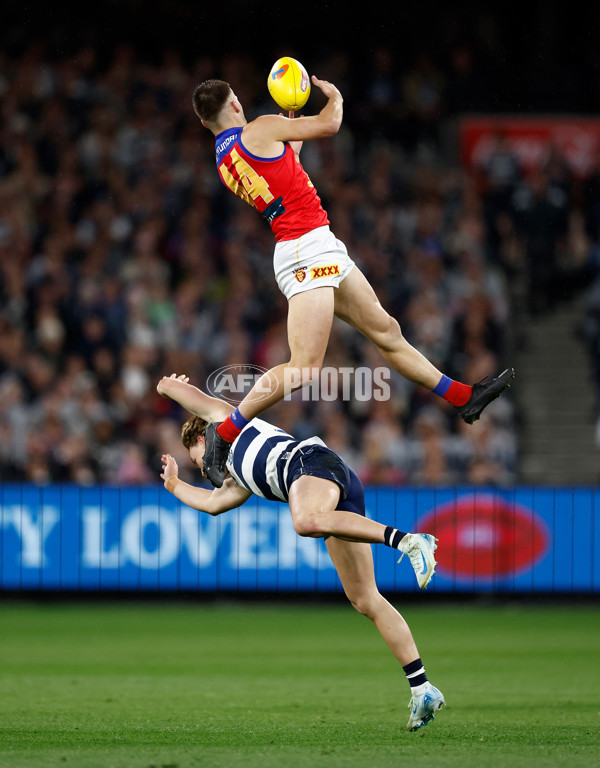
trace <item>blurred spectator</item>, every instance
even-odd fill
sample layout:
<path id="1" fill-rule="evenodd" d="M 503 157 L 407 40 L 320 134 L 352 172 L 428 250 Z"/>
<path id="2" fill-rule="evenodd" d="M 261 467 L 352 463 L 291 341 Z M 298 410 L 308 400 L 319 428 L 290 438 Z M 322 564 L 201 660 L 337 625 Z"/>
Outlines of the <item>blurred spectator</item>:
<path id="1" fill-rule="evenodd" d="M 272 236 L 265 222 L 222 191 L 214 177 L 211 140 L 192 113 L 190 96 L 198 80 L 214 75 L 229 78 L 252 115 L 266 108 L 265 87 L 255 61 L 236 56 L 187 62 L 172 46 L 149 59 L 130 45 L 118 44 L 99 53 L 86 44 L 71 55 L 50 56 L 43 46 L 31 46 L 11 57 L 0 81 L 0 109 L 5 120 L 0 136 L 0 479 L 7 481 L 140 484 L 157 482 L 162 452 L 177 456 L 182 473 L 195 480 L 179 442 L 180 408 L 156 395 L 155 383 L 163 374 L 186 373 L 201 386 L 211 372 L 224 365 L 251 364 L 268 368 L 286 359 L 285 304 L 272 276 Z M 479 89 L 469 48 L 456 48 L 450 75 L 426 52 L 416 52 L 407 66 L 390 45 L 375 46 L 360 78 L 353 77 L 353 59 L 336 52 L 322 53 L 322 71 L 343 79 L 347 91 L 347 120 L 336 138 L 305 145 L 302 158 L 331 215 L 332 229 L 342 237 L 411 342 L 456 378 L 473 382 L 494 371 L 505 353 L 511 320 L 511 277 L 535 262 L 535 239 L 550 221 L 554 235 L 564 234 L 570 197 L 558 183 L 564 170 L 556 160 L 535 187 L 532 179 L 517 190 L 517 208 L 509 206 L 521 173 L 501 145 L 488 168 L 485 187 L 442 161 L 440 118 L 462 107 L 476 109 Z M 263 415 L 301 439 L 317 433 L 370 483 L 507 482 L 516 475 L 517 428 L 509 408 L 502 423 L 491 419 L 468 432 L 437 399 L 388 370 L 389 394 L 382 401 L 350 395 L 334 401 L 303 399 L 300 393 Z M 371 372 L 386 368 L 384 360 L 351 329 L 334 324 L 325 365 Z M 490 210 L 498 233 L 492 249 L 487 238 Z M 594 228 L 594 197 L 586 207 L 586 229 Z"/>
<path id="2" fill-rule="evenodd" d="M 560 276 L 557 259 L 559 243 L 567 235 L 569 200 L 563 189 L 551 180 L 546 170 L 539 169 L 535 171 L 517 187 L 513 196 L 514 216 L 517 230 L 525 240 L 529 286 L 529 309 L 535 315 L 553 308 L 559 295 L 560 285 Z"/>
<path id="3" fill-rule="evenodd" d="M 442 113 L 445 98 L 446 78 L 428 50 L 420 50 L 417 55 L 412 68 L 402 77 L 402 90 L 407 110 L 407 122 L 410 126 L 411 149 L 428 148 L 437 147 L 439 140 L 439 118 Z"/>
<path id="4" fill-rule="evenodd" d="M 472 47 L 466 43 L 459 43 L 452 48 L 450 55 L 450 63 L 445 90 L 448 113 L 450 115 L 459 115 L 467 112 L 480 111 L 487 105 L 486 89 L 480 65 L 477 61 Z"/>
<path id="5" fill-rule="evenodd" d="M 579 329 L 579 334 L 586 345 L 588 352 L 596 395 L 596 405 L 598 420 L 598 428 L 600 432 L 600 278 L 597 278 L 587 290 L 584 298 L 583 315 Z"/>

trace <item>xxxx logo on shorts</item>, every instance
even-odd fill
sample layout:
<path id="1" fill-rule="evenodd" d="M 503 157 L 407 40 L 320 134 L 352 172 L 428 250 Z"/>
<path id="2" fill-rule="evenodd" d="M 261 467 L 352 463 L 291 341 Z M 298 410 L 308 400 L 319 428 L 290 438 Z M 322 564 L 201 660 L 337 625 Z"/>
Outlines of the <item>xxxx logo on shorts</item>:
<path id="1" fill-rule="evenodd" d="M 311 267 L 311 279 L 320 278 L 335 275 L 339 276 L 340 272 L 338 264 L 319 267 Z"/>
<path id="2" fill-rule="evenodd" d="M 294 274 L 296 280 L 300 283 L 304 281 L 306 277 L 306 267 L 302 266 L 298 268 L 293 270 Z"/>

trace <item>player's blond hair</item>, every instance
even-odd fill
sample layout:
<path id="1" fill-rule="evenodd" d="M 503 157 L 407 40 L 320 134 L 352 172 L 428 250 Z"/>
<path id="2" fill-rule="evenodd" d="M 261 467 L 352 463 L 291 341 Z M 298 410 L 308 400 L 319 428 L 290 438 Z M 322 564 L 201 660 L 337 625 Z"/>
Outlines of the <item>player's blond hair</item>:
<path id="1" fill-rule="evenodd" d="M 198 416 L 194 415 L 183 424 L 181 432 L 181 439 L 183 444 L 188 450 L 197 443 L 198 436 L 203 436 L 208 425 L 208 422 Z"/>

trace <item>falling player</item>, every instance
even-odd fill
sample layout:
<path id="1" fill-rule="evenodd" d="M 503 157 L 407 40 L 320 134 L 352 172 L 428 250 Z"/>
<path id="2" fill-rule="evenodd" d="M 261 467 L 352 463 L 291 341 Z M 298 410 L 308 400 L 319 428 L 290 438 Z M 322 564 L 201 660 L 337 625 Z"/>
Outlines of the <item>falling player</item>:
<path id="1" fill-rule="evenodd" d="M 364 488 L 358 477 L 344 461 L 317 437 L 298 442 L 294 437 L 260 419 L 253 419 L 235 440 L 227 459 L 227 476 L 220 487 L 211 491 L 182 482 L 178 476 L 178 466 L 172 456 L 164 454 L 162 478 L 167 489 L 186 505 L 215 516 L 244 504 L 254 493 L 268 499 L 288 503 L 294 527 L 299 535 L 324 539 L 345 592 L 354 607 L 372 621 L 402 666 L 411 689 L 410 712 L 407 728 L 413 731 L 428 723 L 445 703 L 442 693 L 429 682 L 411 631 L 400 613 L 380 594 L 375 581 L 373 558 L 370 544 L 384 544 L 408 556 L 420 587 L 425 588 L 435 572 L 436 539 L 430 534 L 407 533 L 365 517 Z M 190 385 L 187 377 L 174 375 L 160 379 L 157 389 L 160 394 L 177 402 L 193 415 L 182 427 L 182 442 L 188 450 L 192 463 L 202 470 L 205 451 L 205 431 L 208 423 L 227 419 L 234 407 Z"/>

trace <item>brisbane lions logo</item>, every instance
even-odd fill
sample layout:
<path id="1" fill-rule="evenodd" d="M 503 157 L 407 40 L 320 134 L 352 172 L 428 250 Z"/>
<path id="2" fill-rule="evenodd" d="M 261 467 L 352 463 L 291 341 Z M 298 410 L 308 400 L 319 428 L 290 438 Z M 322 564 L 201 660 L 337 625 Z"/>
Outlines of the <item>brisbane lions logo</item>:
<path id="1" fill-rule="evenodd" d="M 299 283 L 301 283 L 305 280 L 306 276 L 306 267 L 303 266 L 293 270 L 295 278 Z"/>

